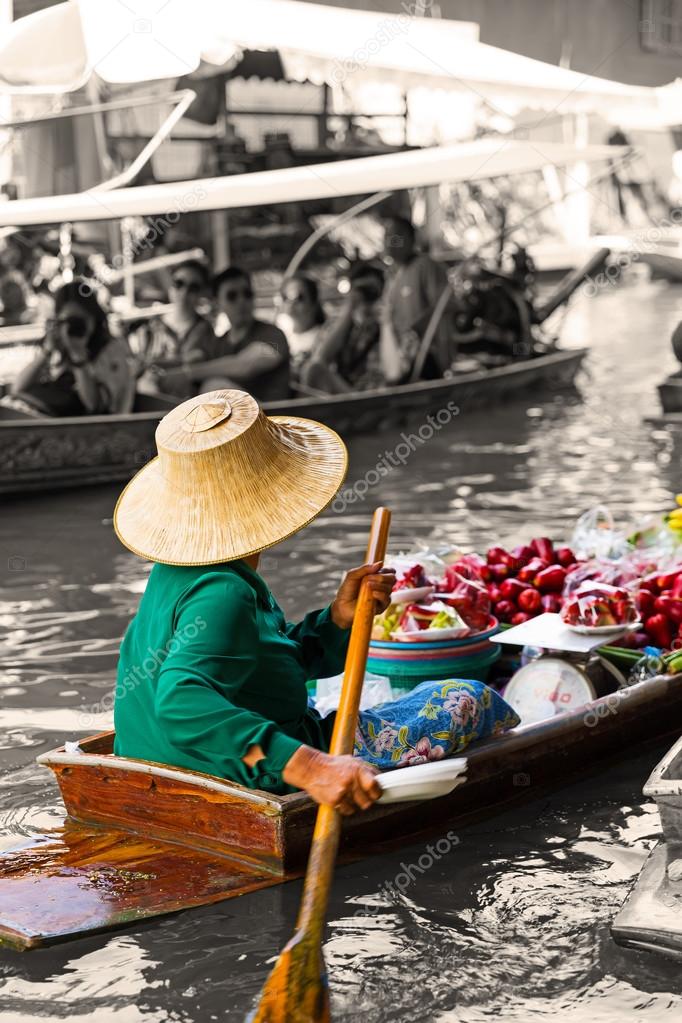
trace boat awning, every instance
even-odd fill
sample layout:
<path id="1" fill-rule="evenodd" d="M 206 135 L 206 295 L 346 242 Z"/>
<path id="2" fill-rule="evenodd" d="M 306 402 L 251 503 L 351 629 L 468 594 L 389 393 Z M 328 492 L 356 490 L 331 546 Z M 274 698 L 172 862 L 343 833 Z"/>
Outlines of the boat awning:
<path id="1" fill-rule="evenodd" d="M 447 146 L 261 172 L 104 191 L 91 190 L 84 193 L 0 202 L 0 226 L 22 226 L 115 219 L 127 216 L 150 215 L 257 206 L 317 199 L 329 199 L 445 183 L 469 182 L 538 171 L 548 166 L 569 166 L 577 163 L 619 160 L 629 152 L 628 147 L 608 146 L 579 147 L 556 143 L 539 143 L 495 137 Z"/>
<path id="2" fill-rule="evenodd" d="M 562 68 L 478 42 L 478 27 L 470 23 L 398 13 L 360 11 L 289 0 L 178 0 L 158 7 L 147 0 L 71 0 L 13 23 L 0 49 L 0 88 L 15 92 L 67 92 L 80 86 L 94 73 L 110 83 L 127 83 L 188 75 L 203 64 L 231 68 L 244 50 L 277 50 L 288 78 L 341 86 L 366 81 L 396 82 L 404 89 L 422 86 L 464 92 L 510 112 L 513 106 L 551 109 L 560 113 L 594 111 L 624 126 L 652 126 L 679 121 L 680 83 L 673 83 L 660 89 L 624 84 Z"/>

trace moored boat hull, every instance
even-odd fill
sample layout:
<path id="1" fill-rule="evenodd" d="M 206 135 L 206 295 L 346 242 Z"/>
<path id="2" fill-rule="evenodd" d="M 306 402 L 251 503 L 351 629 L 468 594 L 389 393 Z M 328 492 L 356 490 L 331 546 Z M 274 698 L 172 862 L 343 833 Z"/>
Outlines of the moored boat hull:
<path id="1" fill-rule="evenodd" d="M 680 738 L 653 770 L 643 789 L 644 795 L 655 800 L 659 810 L 664 839 L 651 852 L 633 888 L 612 925 L 612 935 L 618 944 L 640 950 L 655 952 L 682 962 L 682 738 Z"/>
<path id="2" fill-rule="evenodd" d="M 15 494 L 126 480 L 155 454 L 154 435 L 162 410 L 122 415 L 45 419 L 0 420 L 0 494 Z M 344 436 L 405 424 L 414 419 L 447 410 L 450 418 L 473 407 L 504 401 L 537 387 L 538 393 L 570 387 L 587 351 L 578 349 L 517 361 L 501 368 L 440 380 L 323 398 L 301 398 L 264 404 L 269 415 L 296 415 L 321 421 Z"/>
<path id="3" fill-rule="evenodd" d="M 0 940 L 16 948 L 29 948 L 236 895 L 298 876 L 304 868 L 317 807 L 304 793 L 281 796 L 249 790 L 221 779 L 111 756 L 112 732 L 80 741 L 81 753 L 67 753 L 63 748 L 40 758 L 57 776 L 70 817 L 63 827 L 0 857 Z M 401 843 L 424 832 L 444 829 L 536 795 L 605 759 L 632 749 L 639 744 L 682 729 L 682 679 L 661 677 L 641 682 L 622 693 L 617 702 L 607 696 L 583 708 L 476 744 L 467 751 L 467 781 L 447 796 L 429 802 L 380 805 L 345 821 L 340 855 L 352 858 Z M 62 890 L 77 887 L 78 901 L 60 916 L 58 906 Z M 158 874 L 148 866 L 156 856 L 165 867 Z M 191 867 L 194 855 L 199 866 L 195 877 Z"/>
<path id="4" fill-rule="evenodd" d="M 641 872 L 633 889 L 613 923 L 611 930 L 614 940 L 620 945 L 640 951 L 652 952 L 682 962 L 682 881 L 673 882 L 668 876 L 668 865 L 682 857 L 682 847 L 675 847 L 661 841 L 651 852 Z"/>

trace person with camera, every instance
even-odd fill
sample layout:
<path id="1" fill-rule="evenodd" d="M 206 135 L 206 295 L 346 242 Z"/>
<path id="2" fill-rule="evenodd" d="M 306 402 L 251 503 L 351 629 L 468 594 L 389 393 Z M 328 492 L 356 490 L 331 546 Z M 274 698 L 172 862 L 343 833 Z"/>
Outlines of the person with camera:
<path id="1" fill-rule="evenodd" d="M 376 388 L 385 385 L 380 348 L 381 319 L 380 306 L 384 285 L 384 275 L 381 268 L 369 262 L 359 261 L 352 266 L 348 276 L 349 289 L 336 319 L 331 323 L 307 367 L 301 380 L 309 386 L 332 393 L 339 393 Z"/>
<path id="2" fill-rule="evenodd" d="M 55 318 L 48 330 L 38 355 L 17 377 L 11 386 L 8 399 L 14 409 L 27 415 L 57 417 L 127 412 L 132 408 L 134 396 L 134 380 L 125 344 L 110 334 L 106 313 L 89 283 L 83 279 L 77 279 L 60 287 L 55 296 Z"/>

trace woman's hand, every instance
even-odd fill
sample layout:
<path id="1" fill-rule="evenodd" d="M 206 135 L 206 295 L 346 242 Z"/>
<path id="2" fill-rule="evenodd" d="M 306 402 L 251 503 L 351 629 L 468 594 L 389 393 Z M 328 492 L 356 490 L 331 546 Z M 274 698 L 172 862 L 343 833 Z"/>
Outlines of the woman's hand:
<path id="1" fill-rule="evenodd" d="M 307 746 L 300 746 L 285 766 L 282 776 L 286 783 L 305 790 L 318 803 L 331 806 L 344 816 L 369 808 L 381 795 L 381 788 L 377 780 L 375 768 L 352 756 L 331 756 Z"/>
<path id="2" fill-rule="evenodd" d="M 89 362 L 88 341 L 87 336 L 75 336 L 67 334 L 61 338 L 61 344 L 67 360 L 74 365 L 83 364 Z"/>
<path id="3" fill-rule="evenodd" d="M 355 610 L 360 591 L 362 580 L 367 577 L 372 594 L 375 600 L 375 613 L 380 614 L 390 605 L 391 593 L 396 581 L 395 570 L 382 567 L 383 562 L 380 561 L 370 565 L 366 564 L 352 570 L 346 574 L 334 600 L 331 605 L 331 616 L 334 623 L 341 628 L 348 629 L 352 624 Z"/>

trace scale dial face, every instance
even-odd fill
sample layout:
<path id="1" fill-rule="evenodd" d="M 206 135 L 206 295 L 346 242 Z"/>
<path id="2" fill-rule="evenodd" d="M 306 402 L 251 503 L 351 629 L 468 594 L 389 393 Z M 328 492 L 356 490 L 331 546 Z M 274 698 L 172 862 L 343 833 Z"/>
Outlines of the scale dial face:
<path id="1" fill-rule="evenodd" d="M 504 698 L 520 716 L 522 725 L 533 723 L 580 708 L 596 697 L 594 687 L 582 670 L 560 658 L 550 657 L 541 657 L 518 670 L 505 689 Z"/>

